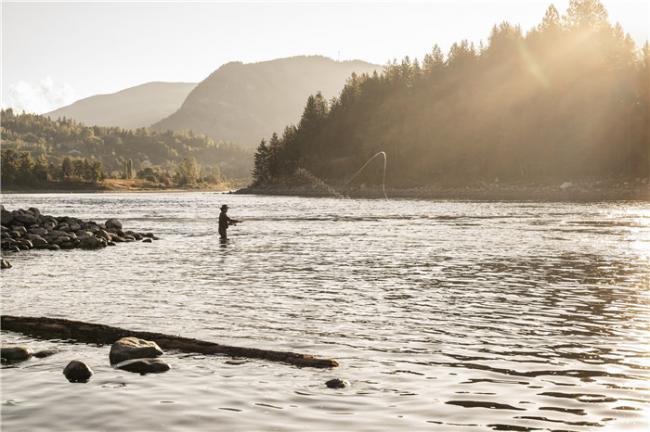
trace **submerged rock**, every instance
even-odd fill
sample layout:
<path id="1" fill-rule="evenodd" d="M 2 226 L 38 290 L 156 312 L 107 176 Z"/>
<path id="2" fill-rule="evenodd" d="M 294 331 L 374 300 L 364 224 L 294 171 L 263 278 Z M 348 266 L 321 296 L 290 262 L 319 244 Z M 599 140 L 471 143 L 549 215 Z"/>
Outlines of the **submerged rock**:
<path id="1" fill-rule="evenodd" d="M 33 357 L 40 358 L 45 358 L 53 355 L 58 353 L 59 351 L 60 350 L 52 349 L 45 349 L 47 350 L 42 350 L 38 351 L 33 354 Z"/>
<path id="2" fill-rule="evenodd" d="M 11 263 L 7 260 L 3 258 L 0 261 L 0 268 L 3 269 L 8 269 L 12 267 Z"/>
<path id="3" fill-rule="evenodd" d="M 348 381 L 337 378 L 335 378 L 327 381 L 325 384 L 328 388 L 338 389 L 347 387 L 351 384 Z"/>
<path id="4" fill-rule="evenodd" d="M 26 360 L 31 357 L 31 353 L 27 347 L 21 346 L 9 346 L 5 347 L 0 347 L 0 356 L 3 362 L 18 362 Z"/>
<path id="5" fill-rule="evenodd" d="M 143 374 L 154 373 L 162 373 L 170 370 L 170 365 L 166 363 L 162 360 L 157 358 L 138 358 L 140 359 L 127 360 L 114 365 L 115 368 L 131 372 Z"/>
<path id="6" fill-rule="evenodd" d="M 151 243 L 152 241 L 152 239 L 150 238 L 145 238 L 141 241 L 144 243 Z"/>
<path id="7" fill-rule="evenodd" d="M 134 337 L 124 337 L 115 342 L 111 347 L 109 358 L 112 365 L 121 363 L 127 360 L 149 358 L 157 357 L 163 354 L 163 352 L 158 345 L 154 342 Z"/>
<path id="8" fill-rule="evenodd" d="M 92 369 L 83 362 L 77 360 L 73 360 L 67 365 L 63 371 L 63 373 L 70 382 L 77 383 L 84 383 L 88 381 L 93 374 Z"/>

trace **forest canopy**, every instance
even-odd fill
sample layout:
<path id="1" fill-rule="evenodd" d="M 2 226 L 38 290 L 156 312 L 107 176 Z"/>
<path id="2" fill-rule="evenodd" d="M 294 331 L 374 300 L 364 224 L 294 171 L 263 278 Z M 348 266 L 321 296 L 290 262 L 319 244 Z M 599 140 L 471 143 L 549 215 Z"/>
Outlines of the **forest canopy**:
<path id="1" fill-rule="evenodd" d="M 52 120 L 44 116 L 32 114 L 16 114 L 10 109 L 2 110 L 0 119 L 2 147 L 2 179 L 3 187 L 40 185 L 49 181 L 77 181 L 93 183 L 103 178 L 145 178 L 162 183 L 180 185 L 190 184 L 200 179 L 245 178 L 249 176 L 249 166 L 250 154 L 235 145 L 227 143 L 216 143 L 210 138 L 190 132 L 158 132 L 145 128 L 132 130 L 113 127 L 86 126 L 70 119 Z"/>
<path id="2" fill-rule="evenodd" d="M 385 151 L 389 158 L 387 181 L 397 187 L 437 184 L 466 184 L 480 182 L 546 182 L 619 178 L 647 180 L 649 173 L 649 79 L 650 49 L 647 42 L 640 50 L 619 24 L 610 24 L 606 10 L 598 0 L 571 0 L 565 15 L 550 5 L 539 25 L 525 33 L 517 26 L 505 22 L 493 27 L 487 43 L 476 46 L 466 40 L 453 44 L 446 56 L 437 45 L 421 61 L 405 58 L 400 62 L 393 61 L 379 74 L 352 75 L 338 97 L 328 102 L 319 93 L 309 97 L 299 124 L 287 126 L 280 136 L 276 134 L 261 142 L 255 156 L 254 182 L 256 186 L 285 182 L 300 169 L 323 179 L 337 181 L 348 177 L 377 152 Z M 367 175 L 364 181 L 380 180 L 381 175 L 376 172 L 376 178 Z"/>

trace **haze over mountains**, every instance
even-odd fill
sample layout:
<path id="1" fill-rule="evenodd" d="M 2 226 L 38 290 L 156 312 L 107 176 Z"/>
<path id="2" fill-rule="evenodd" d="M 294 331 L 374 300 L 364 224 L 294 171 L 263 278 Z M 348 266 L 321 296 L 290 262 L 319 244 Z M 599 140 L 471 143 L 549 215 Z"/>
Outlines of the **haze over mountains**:
<path id="1" fill-rule="evenodd" d="M 89 126 L 104 126 L 111 127 L 115 126 L 128 129 L 147 127 L 174 112 L 181 105 L 196 83 L 174 82 L 151 82 L 122 90 L 116 93 L 92 96 L 85 98 L 44 115 L 54 119 L 65 117 L 75 120 Z"/>
<path id="2" fill-rule="evenodd" d="M 247 147 L 257 146 L 260 140 L 275 131 L 280 132 L 288 124 L 298 122 L 308 96 L 319 91 L 327 98 L 337 96 L 352 73 L 362 74 L 382 70 L 380 66 L 361 61 L 337 61 L 321 56 L 300 56 L 248 64 L 233 62 L 223 65 L 195 87 L 177 111 L 152 126 L 157 130 L 191 130 L 196 133 L 204 133 L 216 140 L 229 141 Z"/>

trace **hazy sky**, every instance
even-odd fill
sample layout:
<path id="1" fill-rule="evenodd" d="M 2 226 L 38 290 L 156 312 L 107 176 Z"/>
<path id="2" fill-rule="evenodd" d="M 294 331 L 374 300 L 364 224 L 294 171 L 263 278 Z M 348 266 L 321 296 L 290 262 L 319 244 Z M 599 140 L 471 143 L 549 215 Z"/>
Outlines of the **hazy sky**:
<path id="1" fill-rule="evenodd" d="M 149 81 L 200 81 L 221 65 L 230 61 L 252 62 L 302 54 L 321 54 L 337 59 L 360 59 L 380 64 L 407 55 L 420 58 L 437 42 L 446 51 L 453 42 L 465 38 L 476 42 L 486 39 L 493 24 L 506 20 L 520 25 L 526 30 L 538 24 L 551 1 L 563 14 L 569 0 L 444 0 L 421 2 L 282 2 L 91 2 L 63 3 L 7 2 L 2 0 L 2 105 L 42 113 L 93 94 L 108 93 Z M 618 22 L 639 42 L 647 40 L 650 23 L 648 0 L 603 0 L 613 22 Z"/>

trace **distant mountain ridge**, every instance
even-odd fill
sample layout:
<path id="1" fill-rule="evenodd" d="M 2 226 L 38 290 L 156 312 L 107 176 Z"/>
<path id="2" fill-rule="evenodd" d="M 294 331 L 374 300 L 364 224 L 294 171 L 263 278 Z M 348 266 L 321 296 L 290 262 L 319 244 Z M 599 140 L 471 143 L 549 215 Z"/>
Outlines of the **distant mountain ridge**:
<path id="1" fill-rule="evenodd" d="M 109 94 L 96 95 L 85 98 L 43 115 L 55 119 L 64 117 L 76 120 L 87 125 L 92 125 L 132 129 L 149 126 L 176 111 L 196 84 L 183 82 L 150 82 Z"/>
<path id="2" fill-rule="evenodd" d="M 383 67 L 358 60 L 350 61 L 337 61 L 321 56 L 300 56 L 253 63 L 230 62 L 222 66 L 195 87 L 177 111 L 153 125 L 154 130 L 191 130 L 196 133 L 203 133 L 217 140 L 230 141 L 248 147 L 256 146 L 263 137 L 267 137 L 274 131 L 281 132 L 285 125 L 298 121 L 308 96 L 319 91 L 327 98 L 336 97 L 353 72 L 358 74 L 380 72 Z"/>

